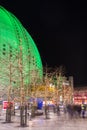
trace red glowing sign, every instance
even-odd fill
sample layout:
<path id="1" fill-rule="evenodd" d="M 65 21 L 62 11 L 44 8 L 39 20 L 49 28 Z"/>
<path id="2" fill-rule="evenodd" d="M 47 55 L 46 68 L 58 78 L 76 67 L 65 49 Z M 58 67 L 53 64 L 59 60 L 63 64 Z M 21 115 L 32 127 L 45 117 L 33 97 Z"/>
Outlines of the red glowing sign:
<path id="1" fill-rule="evenodd" d="M 4 110 L 8 109 L 6 108 L 10 106 L 9 105 L 12 107 L 13 106 L 13 102 L 3 101 L 3 110 Z"/>

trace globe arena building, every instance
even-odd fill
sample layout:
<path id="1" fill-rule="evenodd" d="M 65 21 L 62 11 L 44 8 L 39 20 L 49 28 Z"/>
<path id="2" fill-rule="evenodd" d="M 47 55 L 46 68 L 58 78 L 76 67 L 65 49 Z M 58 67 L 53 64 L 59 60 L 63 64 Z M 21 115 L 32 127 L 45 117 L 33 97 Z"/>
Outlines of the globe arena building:
<path id="1" fill-rule="evenodd" d="M 4 95 L 9 90 L 9 92 L 11 88 L 19 88 L 24 86 L 24 88 L 28 87 L 28 85 L 35 81 L 37 82 L 41 82 L 42 80 L 43 74 L 43 70 L 41 58 L 38 50 L 35 43 L 30 35 L 27 31 L 23 26 L 19 20 L 10 12 L 1 6 L 0 7 L 0 95 Z"/>

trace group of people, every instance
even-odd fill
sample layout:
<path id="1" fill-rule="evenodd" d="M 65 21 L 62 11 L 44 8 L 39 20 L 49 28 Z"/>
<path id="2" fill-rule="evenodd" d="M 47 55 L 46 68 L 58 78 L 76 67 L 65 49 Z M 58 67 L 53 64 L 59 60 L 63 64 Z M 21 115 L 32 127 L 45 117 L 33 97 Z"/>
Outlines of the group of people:
<path id="1" fill-rule="evenodd" d="M 68 112 L 71 117 L 75 116 L 76 117 L 80 117 L 85 118 L 86 112 L 86 105 L 83 101 L 82 104 L 78 105 L 73 104 L 71 105 L 67 105 L 67 110 Z"/>
<path id="2" fill-rule="evenodd" d="M 85 118 L 86 117 L 86 113 L 87 107 L 85 103 L 83 101 L 82 104 L 78 105 L 74 104 L 70 104 L 64 105 L 63 109 L 64 113 L 68 113 L 70 115 L 68 116 L 72 118 L 75 117 L 80 117 Z M 60 110 L 60 105 L 56 105 L 58 106 L 54 107 L 54 113 L 55 111 L 55 107 L 59 116 Z"/>

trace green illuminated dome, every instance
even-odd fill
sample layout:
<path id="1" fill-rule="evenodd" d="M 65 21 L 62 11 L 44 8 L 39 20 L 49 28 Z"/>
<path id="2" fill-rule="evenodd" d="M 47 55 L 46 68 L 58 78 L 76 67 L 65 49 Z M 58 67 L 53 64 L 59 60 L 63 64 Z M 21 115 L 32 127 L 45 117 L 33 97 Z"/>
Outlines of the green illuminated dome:
<path id="1" fill-rule="evenodd" d="M 14 87 L 19 86 L 20 78 L 20 69 L 22 69 L 22 73 L 23 81 L 25 86 L 30 83 L 34 81 L 41 81 L 42 79 L 43 74 L 41 58 L 37 48 L 33 40 L 27 31 L 16 17 L 10 12 L 9 12 L 1 6 L 0 7 L 0 86 L 5 87 L 10 85 L 10 84 Z"/>

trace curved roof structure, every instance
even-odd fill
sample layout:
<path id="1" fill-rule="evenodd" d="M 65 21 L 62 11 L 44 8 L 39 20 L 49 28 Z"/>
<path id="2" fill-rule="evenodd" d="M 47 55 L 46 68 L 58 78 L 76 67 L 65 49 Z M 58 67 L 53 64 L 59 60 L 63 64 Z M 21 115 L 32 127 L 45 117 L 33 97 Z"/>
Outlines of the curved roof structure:
<path id="1" fill-rule="evenodd" d="M 39 52 L 35 44 L 35 43 L 30 35 L 27 31 L 23 26 L 19 20 L 10 12 L 5 9 L 1 6 L 0 7 L 0 86 L 4 86 L 3 87 L 8 86 L 11 84 L 13 86 L 19 86 L 20 76 L 20 70 L 23 79 L 24 85 L 26 85 L 36 80 L 37 81 L 43 80 L 42 79 L 43 73 L 42 64 Z"/>

